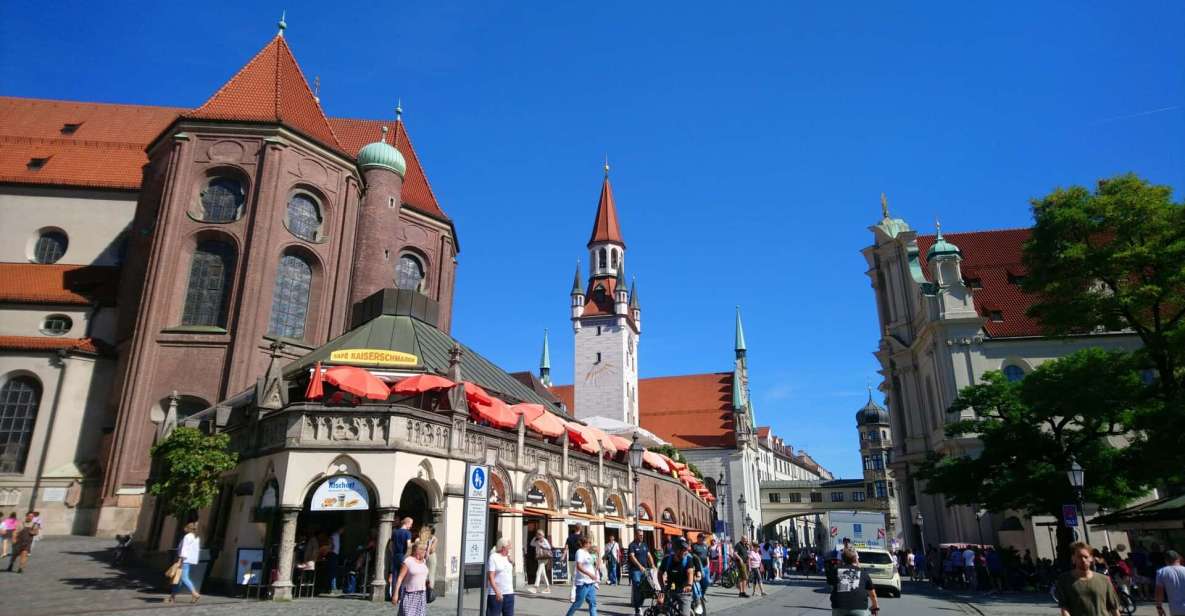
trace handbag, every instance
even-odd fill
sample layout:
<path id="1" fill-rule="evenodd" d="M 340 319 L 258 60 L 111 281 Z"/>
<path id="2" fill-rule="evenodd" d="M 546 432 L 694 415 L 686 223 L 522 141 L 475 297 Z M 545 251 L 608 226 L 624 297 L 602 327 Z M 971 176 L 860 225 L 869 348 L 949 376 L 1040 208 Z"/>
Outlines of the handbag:
<path id="1" fill-rule="evenodd" d="M 432 603 L 436 598 L 436 596 L 433 588 L 431 585 L 427 585 L 425 593 L 425 597 L 426 603 Z"/>
<path id="2" fill-rule="evenodd" d="M 180 561 L 175 561 L 164 572 L 165 576 L 172 584 L 176 584 L 180 580 L 181 574 L 181 570 Z"/>

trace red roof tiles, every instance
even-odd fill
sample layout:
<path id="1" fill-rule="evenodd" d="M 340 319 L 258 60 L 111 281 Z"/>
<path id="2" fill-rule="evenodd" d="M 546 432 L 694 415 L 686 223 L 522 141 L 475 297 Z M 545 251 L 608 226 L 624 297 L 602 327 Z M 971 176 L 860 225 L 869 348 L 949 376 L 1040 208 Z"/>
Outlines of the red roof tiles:
<path id="1" fill-rule="evenodd" d="M 55 351 L 59 350 L 74 351 L 90 354 L 101 354 L 100 345 L 104 347 L 102 351 L 105 355 L 109 350 L 103 345 L 90 338 L 77 339 L 73 338 L 50 337 L 0 336 L 0 351 Z"/>
<path id="2" fill-rule="evenodd" d="M 143 165 L 148 162 L 144 147 L 171 123 L 182 110 L 177 108 L 0 97 L 0 182 L 138 190 L 141 184 Z M 29 164 L 32 158 L 45 158 L 45 164 L 40 169 L 30 169 Z M 78 125 L 72 133 L 62 133 L 67 124 Z"/>
<path id="3" fill-rule="evenodd" d="M 119 277 L 119 268 L 83 265 L 55 265 L 20 263 L 0 263 L 0 303 L 86 305 L 97 302 L 104 305 L 114 305 Z"/>
<path id="4" fill-rule="evenodd" d="M 1030 229 L 1007 229 L 964 233 L 944 233 L 944 238 L 959 247 L 962 257 L 961 269 L 965 280 L 977 280 L 982 287 L 973 290 L 973 299 L 976 310 L 981 316 L 988 317 L 995 311 L 1004 319 L 1000 321 L 987 320 L 983 327 L 988 335 L 996 338 L 1039 336 L 1044 334 L 1040 323 L 1026 315 L 1026 311 L 1035 302 L 1035 297 L 1022 291 L 1016 277 L 1023 277 L 1026 271 L 1022 262 L 1023 243 L 1030 237 Z M 917 242 L 923 269 L 929 278 L 925 255 L 936 239 L 934 235 L 918 235 Z"/>
<path id="5" fill-rule="evenodd" d="M 620 231 L 616 209 L 609 178 L 606 176 L 603 183 L 593 228 L 588 245 L 590 246 L 597 242 L 614 242 L 623 246 L 625 245 Z"/>
<path id="6" fill-rule="evenodd" d="M 313 93 L 283 36 L 279 34 L 198 109 L 182 114 L 187 118 L 280 123 L 295 129 L 331 148 L 340 151 L 344 150 Z"/>

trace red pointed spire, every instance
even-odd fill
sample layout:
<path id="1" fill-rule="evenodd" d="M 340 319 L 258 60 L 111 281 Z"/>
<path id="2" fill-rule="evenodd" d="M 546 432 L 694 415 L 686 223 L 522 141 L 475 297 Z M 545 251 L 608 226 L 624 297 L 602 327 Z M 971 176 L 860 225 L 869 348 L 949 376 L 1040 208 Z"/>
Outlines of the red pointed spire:
<path id="1" fill-rule="evenodd" d="M 183 116 L 189 118 L 281 123 L 338 151 L 343 150 L 283 36 L 277 35 L 207 101 L 200 107 Z"/>
<path id="2" fill-rule="evenodd" d="M 590 248 L 594 243 L 603 242 L 613 242 L 625 247 L 620 230 L 610 181 L 606 170 L 593 229 L 588 245 Z"/>

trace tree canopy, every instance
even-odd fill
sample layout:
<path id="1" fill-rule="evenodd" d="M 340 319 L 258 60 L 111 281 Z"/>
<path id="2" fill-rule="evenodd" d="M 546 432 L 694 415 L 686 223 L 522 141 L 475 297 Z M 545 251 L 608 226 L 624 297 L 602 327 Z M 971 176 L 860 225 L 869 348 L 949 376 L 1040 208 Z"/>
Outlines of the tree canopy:
<path id="1" fill-rule="evenodd" d="M 950 407 L 951 412 L 973 411 L 972 417 L 949 423 L 945 430 L 949 438 L 978 437 L 983 448 L 974 455 L 963 457 L 932 454 L 918 471 L 929 493 L 942 493 L 950 504 L 976 504 L 993 511 L 1016 509 L 1060 517 L 1062 505 L 1076 500 L 1066 473 L 1073 457 L 1086 472 L 1085 500 L 1115 509 L 1146 491 L 1146 486 L 1126 472 L 1128 452 L 1123 443 L 1142 413 L 1147 412 L 1143 384 L 1130 355 L 1091 348 L 1042 364 L 1020 382 L 1009 382 L 999 371 L 986 372 L 982 382 L 963 389 Z"/>
<path id="2" fill-rule="evenodd" d="M 158 497 L 167 512 L 182 520 L 189 514 L 210 506 L 217 495 L 222 474 L 234 468 L 238 455 L 228 450 L 229 438 L 224 434 L 207 435 L 193 427 L 178 427 L 164 440 L 152 447 L 151 455 L 159 464 L 158 472 L 149 485 L 150 493 Z"/>

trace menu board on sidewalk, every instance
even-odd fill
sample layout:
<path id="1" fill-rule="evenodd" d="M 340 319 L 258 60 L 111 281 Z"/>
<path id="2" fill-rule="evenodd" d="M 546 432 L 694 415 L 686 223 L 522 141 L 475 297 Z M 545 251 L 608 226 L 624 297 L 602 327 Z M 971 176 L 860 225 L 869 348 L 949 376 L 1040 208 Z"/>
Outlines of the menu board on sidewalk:
<path id="1" fill-rule="evenodd" d="M 567 565 L 567 547 L 561 547 L 559 548 L 553 548 L 553 556 L 551 561 L 552 567 L 551 578 L 553 583 L 558 582 L 567 581 L 568 576 Z"/>

